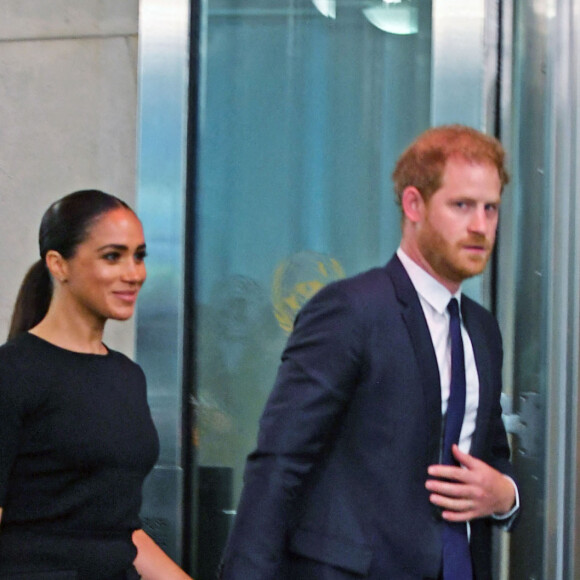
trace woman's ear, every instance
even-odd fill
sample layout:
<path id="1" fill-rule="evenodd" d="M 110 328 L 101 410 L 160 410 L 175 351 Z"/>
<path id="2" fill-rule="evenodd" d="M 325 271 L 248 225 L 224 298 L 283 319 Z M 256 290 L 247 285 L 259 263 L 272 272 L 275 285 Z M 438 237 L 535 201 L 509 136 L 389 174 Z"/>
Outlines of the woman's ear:
<path id="1" fill-rule="evenodd" d="M 401 198 L 401 205 L 406 219 L 414 223 L 420 222 L 424 214 L 425 202 L 419 190 L 413 186 L 408 186 L 403 191 Z"/>
<path id="2" fill-rule="evenodd" d="M 46 265 L 53 279 L 62 283 L 66 283 L 68 279 L 68 263 L 62 256 L 60 253 L 54 250 L 49 250 L 46 255 L 45 259 Z"/>

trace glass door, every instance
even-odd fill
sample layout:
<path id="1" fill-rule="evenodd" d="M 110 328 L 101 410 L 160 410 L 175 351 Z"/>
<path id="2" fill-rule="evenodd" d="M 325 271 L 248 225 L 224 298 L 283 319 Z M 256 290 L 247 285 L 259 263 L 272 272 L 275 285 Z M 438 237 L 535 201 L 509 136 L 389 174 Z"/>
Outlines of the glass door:
<path id="1" fill-rule="evenodd" d="M 200 580 L 213 579 L 241 489 L 245 457 L 254 447 L 259 417 L 272 384 L 281 353 L 299 307 L 329 281 L 386 263 L 400 240 L 400 217 L 389 178 L 397 157 L 416 135 L 433 124 L 459 122 L 490 131 L 495 101 L 496 2 L 481 0 L 245 0 L 141 0 L 141 123 L 139 200 L 148 242 L 149 277 L 139 311 L 137 355 L 149 378 L 150 399 L 162 442 L 161 460 L 149 481 L 144 500 L 145 523 L 149 531 Z M 488 303 L 488 282 L 480 279 L 470 282 L 467 292 Z"/>
<path id="2" fill-rule="evenodd" d="M 327 282 L 385 262 L 397 246 L 400 228 L 389 177 L 396 156 L 412 137 L 429 125 L 431 82 L 431 2 L 368 5 L 360 2 L 252 0 L 241 4 L 231 0 L 208 0 L 203 11 L 199 115 L 196 270 L 198 470 L 202 502 L 208 502 L 210 490 L 221 484 L 223 504 L 213 508 L 214 518 L 207 517 L 209 505 L 200 502 L 198 579 L 212 579 L 242 485 L 245 458 L 255 444 L 259 418 L 275 376 L 281 352 L 299 307 Z M 216 516 L 224 521 L 216 529 Z"/>
<path id="3" fill-rule="evenodd" d="M 431 2 L 385 6 L 385 21 L 380 21 L 379 2 L 374 13 L 359 2 L 292 1 L 282 8 L 279 0 L 255 0 L 241 4 L 230 0 L 210 0 L 206 6 L 199 126 L 197 203 L 196 294 L 198 341 L 199 465 L 228 467 L 232 472 L 232 501 L 234 505 L 241 489 L 244 460 L 255 441 L 260 412 L 273 382 L 279 356 L 297 310 L 319 287 L 331 280 L 386 262 L 397 246 L 400 234 L 399 217 L 389 179 L 396 156 L 414 136 L 429 125 L 431 78 Z M 376 26 L 391 24 L 399 24 L 401 33 L 386 32 Z"/>
<path id="4" fill-rule="evenodd" d="M 390 175 L 397 157 L 416 135 L 434 123 L 462 122 L 482 128 L 484 13 L 482 2 L 378 1 L 342 0 L 252 0 L 242 3 L 232 0 L 206 0 L 200 10 L 195 208 L 196 212 L 195 277 L 196 340 L 197 472 L 200 490 L 196 579 L 212 579 L 242 487 L 244 460 L 255 444 L 259 418 L 273 382 L 281 353 L 298 309 L 325 283 L 387 262 L 400 240 L 400 214 L 394 200 Z M 480 282 L 471 286 L 477 294 Z"/>

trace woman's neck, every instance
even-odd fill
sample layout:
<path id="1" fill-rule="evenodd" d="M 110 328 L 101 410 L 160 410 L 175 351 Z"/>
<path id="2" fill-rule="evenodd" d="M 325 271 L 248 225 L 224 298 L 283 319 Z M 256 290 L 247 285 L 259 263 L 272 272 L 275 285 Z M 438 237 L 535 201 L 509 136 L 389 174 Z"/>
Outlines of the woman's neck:
<path id="1" fill-rule="evenodd" d="M 76 352 L 91 354 L 107 354 L 107 349 L 102 342 L 105 322 L 94 320 L 89 321 L 81 317 L 74 317 L 67 313 L 60 313 L 51 305 L 47 314 L 41 322 L 28 332 L 62 348 Z"/>

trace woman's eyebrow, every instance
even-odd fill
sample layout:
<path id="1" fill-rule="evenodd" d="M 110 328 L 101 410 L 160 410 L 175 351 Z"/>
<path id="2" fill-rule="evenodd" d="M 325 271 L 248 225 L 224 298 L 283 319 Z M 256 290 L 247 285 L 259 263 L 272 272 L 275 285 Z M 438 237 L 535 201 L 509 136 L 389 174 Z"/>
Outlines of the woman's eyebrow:
<path id="1" fill-rule="evenodd" d="M 123 244 L 107 244 L 103 246 L 102 246 L 97 249 L 97 251 L 101 251 L 107 249 L 114 249 L 122 251 L 124 250 L 128 250 L 128 246 Z M 137 250 L 141 250 L 146 248 L 146 244 L 142 244 L 137 247 Z"/>

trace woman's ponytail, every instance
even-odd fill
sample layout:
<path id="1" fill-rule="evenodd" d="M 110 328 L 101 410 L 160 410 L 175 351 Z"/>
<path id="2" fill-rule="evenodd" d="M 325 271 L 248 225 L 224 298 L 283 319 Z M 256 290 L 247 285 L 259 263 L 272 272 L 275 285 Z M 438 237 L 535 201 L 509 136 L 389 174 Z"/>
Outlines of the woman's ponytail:
<path id="1" fill-rule="evenodd" d="M 49 307 L 52 295 L 52 281 L 44 260 L 38 260 L 29 270 L 23 280 L 17 297 L 12 316 L 8 337 L 9 340 L 20 334 L 29 330 L 35 326 L 43 319 L 47 312 Z"/>

